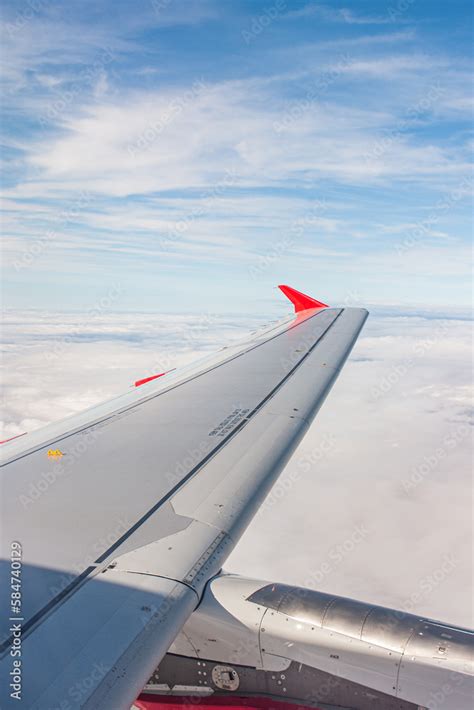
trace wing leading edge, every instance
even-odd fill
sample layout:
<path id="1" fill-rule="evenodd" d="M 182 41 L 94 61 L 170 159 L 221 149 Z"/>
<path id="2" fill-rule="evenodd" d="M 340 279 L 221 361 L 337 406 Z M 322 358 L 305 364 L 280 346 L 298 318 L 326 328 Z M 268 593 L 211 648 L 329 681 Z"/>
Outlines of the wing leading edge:
<path id="1" fill-rule="evenodd" d="M 9 504 L 3 518 L 4 540 L 20 540 L 23 550 L 22 664 L 30 670 L 22 686 L 23 705 L 29 708 L 59 707 L 63 700 L 72 708 L 129 707 L 201 598 L 205 585 L 221 568 L 312 421 L 338 375 L 367 317 L 366 310 L 330 308 L 317 304 L 241 345 L 222 351 L 217 357 L 183 374 L 176 373 L 145 384 L 131 394 L 6 445 L 3 479 L 4 498 Z M 10 671 L 13 636 L 4 628 L 2 673 Z M 64 454 L 59 460 L 49 459 L 46 453 L 52 449 Z"/>

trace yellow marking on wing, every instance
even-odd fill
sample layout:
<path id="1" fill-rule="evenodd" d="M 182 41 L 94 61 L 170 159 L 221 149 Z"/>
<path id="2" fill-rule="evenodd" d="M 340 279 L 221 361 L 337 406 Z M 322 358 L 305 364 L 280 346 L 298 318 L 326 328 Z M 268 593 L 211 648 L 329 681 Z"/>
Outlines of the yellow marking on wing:
<path id="1" fill-rule="evenodd" d="M 58 449 L 51 449 L 47 451 L 48 458 L 49 458 L 58 459 L 56 458 L 61 458 L 64 454 Z"/>

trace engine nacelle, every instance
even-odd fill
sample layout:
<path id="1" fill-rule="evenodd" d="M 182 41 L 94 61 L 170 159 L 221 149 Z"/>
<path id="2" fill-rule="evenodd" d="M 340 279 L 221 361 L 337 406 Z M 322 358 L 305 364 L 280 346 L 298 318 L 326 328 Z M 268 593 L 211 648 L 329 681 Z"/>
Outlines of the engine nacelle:
<path id="1" fill-rule="evenodd" d="M 232 667 L 248 667 L 272 673 L 272 678 L 285 679 L 285 671 L 296 663 L 379 692 L 423 708 L 470 710 L 473 696 L 473 634 L 467 630 L 456 628 L 410 614 L 316 591 L 279 584 L 271 584 L 234 575 L 223 574 L 211 580 L 198 608 L 192 615 L 170 649 L 170 653 L 218 662 L 230 679 Z"/>

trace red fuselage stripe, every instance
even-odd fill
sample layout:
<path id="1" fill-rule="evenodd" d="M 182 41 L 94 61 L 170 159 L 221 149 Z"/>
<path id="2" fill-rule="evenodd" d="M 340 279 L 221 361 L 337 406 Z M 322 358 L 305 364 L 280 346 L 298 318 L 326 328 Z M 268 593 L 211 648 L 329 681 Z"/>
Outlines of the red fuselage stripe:
<path id="1" fill-rule="evenodd" d="M 209 707 L 213 710 L 228 710 L 229 707 L 235 710 L 301 710 L 306 707 L 301 703 L 296 704 L 283 701 L 261 698 L 242 697 L 204 696 L 161 696 L 143 694 L 135 701 L 134 705 L 141 710 L 189 710 L 190 706 Z M 312 710 L 319 710 L 313 707 Z"/>

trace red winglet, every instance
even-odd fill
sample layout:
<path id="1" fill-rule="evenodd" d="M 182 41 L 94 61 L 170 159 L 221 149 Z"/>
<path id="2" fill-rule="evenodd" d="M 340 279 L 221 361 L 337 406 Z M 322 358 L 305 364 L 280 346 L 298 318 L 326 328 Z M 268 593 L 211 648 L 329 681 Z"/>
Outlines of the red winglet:
<path id="1" fill-rule="evenodd" d="M 167 373 L 165 372 L 154 375 L 135 381 L 134 386 L 138 387 L 148 382 L 163 376 Z"/>
<path id="2" fill-rule="evenodd" d="M 280 290 L 283 292 L 294 305 L 296 314 L 297 313 L 304 310 L 329 307 L 328 305 L 312 298 L 286 285 L 279 285 Z"/>

